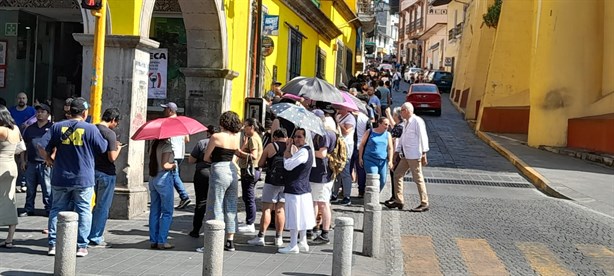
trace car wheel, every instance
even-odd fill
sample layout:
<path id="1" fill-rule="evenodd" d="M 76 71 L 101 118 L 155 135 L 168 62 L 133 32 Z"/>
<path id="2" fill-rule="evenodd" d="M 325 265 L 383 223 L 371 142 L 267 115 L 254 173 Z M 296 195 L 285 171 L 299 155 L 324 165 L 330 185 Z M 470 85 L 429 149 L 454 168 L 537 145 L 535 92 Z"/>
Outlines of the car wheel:
<path id="1" fill-rule="evenodd" d="M 437 109 L 436 111 L 435 109 L 435 116 L 441 116 L 441 109 Z"/>

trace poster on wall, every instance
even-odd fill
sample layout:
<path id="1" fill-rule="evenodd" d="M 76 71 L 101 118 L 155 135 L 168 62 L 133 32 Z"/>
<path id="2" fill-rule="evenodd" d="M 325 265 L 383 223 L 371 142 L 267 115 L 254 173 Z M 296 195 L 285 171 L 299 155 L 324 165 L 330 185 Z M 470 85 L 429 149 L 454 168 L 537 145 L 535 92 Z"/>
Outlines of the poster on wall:
<path id="1" fill-rule="evenodd" d="M 279 33 L 279 16 L 277 15 L 265 15 L 264 18 L 264 22 L 263 33 L 264 35 L 277 36 Z"/>
<path id="2" fill-rule="evenodd" d="M 5 79 L 6 69 L 2 68 L 0 68 L 0 88 L 4 88 L 5 86 Z"/>
<path id="3" fill-rule="evenodd" d="M 2 66 L 6 65 L 7 51 L 8 51 L 7 46 L 7 42 L 5 41 L 0 41 L 0 66 Z"/>
<path id="4" fill-rule="evenodd" d="M 148 99 L 167 99 L 167 82 L 168 60 L 168 49 L 160 48 L 151 51 L 150 56 L 149 71 L 148 75 L 149 79 L 148 88 Z"/>

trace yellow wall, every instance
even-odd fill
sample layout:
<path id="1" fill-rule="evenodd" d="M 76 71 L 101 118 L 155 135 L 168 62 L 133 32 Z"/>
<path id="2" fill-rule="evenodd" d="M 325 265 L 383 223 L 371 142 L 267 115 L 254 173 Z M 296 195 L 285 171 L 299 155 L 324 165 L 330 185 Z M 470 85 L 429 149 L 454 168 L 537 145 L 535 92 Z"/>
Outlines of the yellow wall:
<path id="1" fill-rule="evenodd" d="M 249 95 L 250 84 L 246 82 L 249 79 L 248 72 L 249 61 L 248 60 L 250 32 L 251 32 L 250 12 L 250 6 L 241 1 L 224 0 L 224 12 L 226 16 L 227 48 L 228 60 L 228 68 L 239 73 L 239 76 L 232 80 L 231 110 L 236 112 L 243 117 L 244 109 L 244 98 Z"/>
<path id="2" fill-rule="evenodd" d="M 490 65 L 485 87 L 485 92 L 481 101 L 481 108 L 488 107 L 517 106 L 529 106 L 529 95 L 530 75 L 531 57 L 530 53 L 531 47 L 531 35 L 533 15 L 533 6 L 528 4 L 524 1 L 504 1 L 496 33 L 494 46 L 492 50 L 492 55 L 490 59 Z M 480 126 L 481 114 L 479 115 L 477 130 Z"/>
<path id="3" fill-rule="evenodd" d="M 121 0 L 108 0 L 109 9 L 111 10 L 111 18 L 112 34 L 117 35 L 139 35 L 140 29 L 141 8 L 144 0 L 135 0 L 131 1 Z"/>
<path id="4" fill-rule="evenodd" d="M 609 75 L 604 74 L 604 53 L 613 49 L 604 49 L 604 4 L 610 0 L 584 1 L 581 6 L 572 1 L 549 1 L 535 0 L 535 17 L 532 48 L 533 56 L 531 78 L 531 112 L 529 134 L 529 144 L 533 146 L 543 145 L 566 146 L 568 118 L 573 118 L 614 112 L 611 96 L 603 99 L 602 78 L 612 78 L 611 71 Z M 608 19 L 610 29 L 612 21 Z"/>

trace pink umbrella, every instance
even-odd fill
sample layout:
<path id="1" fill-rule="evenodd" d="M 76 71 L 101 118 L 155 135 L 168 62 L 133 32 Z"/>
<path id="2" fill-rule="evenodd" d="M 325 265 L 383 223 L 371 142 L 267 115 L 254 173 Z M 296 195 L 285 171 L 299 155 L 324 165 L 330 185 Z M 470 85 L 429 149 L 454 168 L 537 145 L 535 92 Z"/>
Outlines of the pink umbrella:
<path id="1" fill-rule="evenodd" d="M 189 135 L 208 130 L 206 127 L 197 121 L 189 117 L 183 116 L 173 117 L 159 118 L 148 122 L 141 126 L 130 139 L 137 140 L 145 140 L 166 139 L 171 137 Z"/>
<path id="2" fill-rule="evenodd" d="M 349 111 L 357 111 L 359 110 L 356 104 L 352 99 L 348 93 L 345 93 L 343 92 L 341 93 L 344 99 L 345 100 L 341 103 L 334 103 L 331 105 L 335 108 L 340 108 L 345 109 Z"/>

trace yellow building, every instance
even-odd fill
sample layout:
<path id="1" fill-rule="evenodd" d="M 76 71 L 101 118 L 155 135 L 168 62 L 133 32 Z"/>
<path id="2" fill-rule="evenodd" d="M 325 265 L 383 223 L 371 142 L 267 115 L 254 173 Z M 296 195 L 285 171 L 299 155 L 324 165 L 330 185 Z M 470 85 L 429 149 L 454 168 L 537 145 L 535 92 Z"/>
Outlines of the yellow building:
<path id="1" fill-rule="evenodd" d="M 599 152 L 614 153 L 614 67 L 614 2 L 607 0 L 584 1 L 579 5 L 573 1 L 502 1 L 501 11 L 496 29 L 482 26 L 482 16 L 495 1 L 474 0 L 470 2 L 468 19 L 464 27 L 453 89 L 452 99 L 456 105 L 464 111 L 466 119 L 476 119 L 476 129 L 483 131 L 526 134 L 528 144 L 535 147 L 543 145 L 549 146 L 582 148 Z"/>

